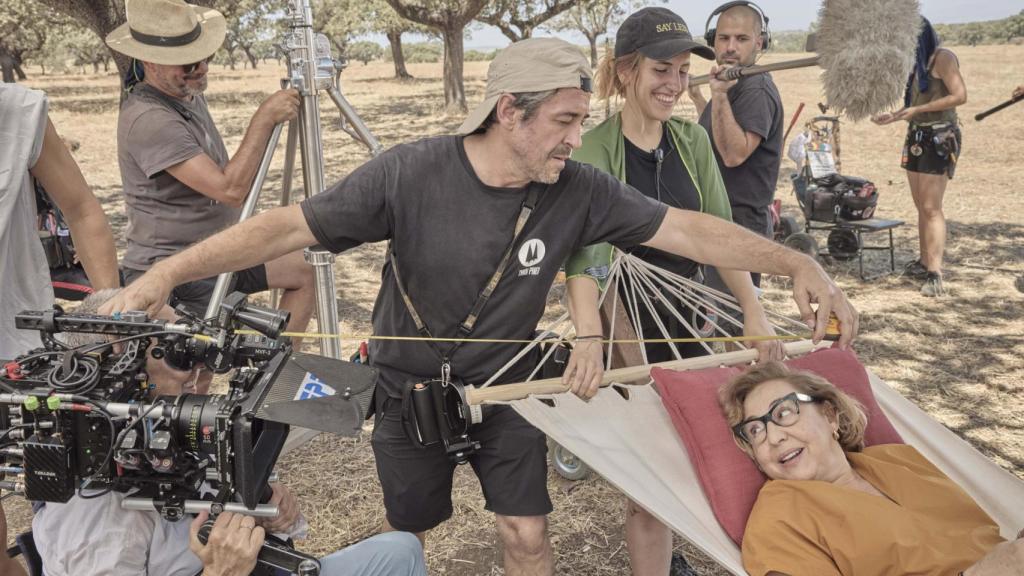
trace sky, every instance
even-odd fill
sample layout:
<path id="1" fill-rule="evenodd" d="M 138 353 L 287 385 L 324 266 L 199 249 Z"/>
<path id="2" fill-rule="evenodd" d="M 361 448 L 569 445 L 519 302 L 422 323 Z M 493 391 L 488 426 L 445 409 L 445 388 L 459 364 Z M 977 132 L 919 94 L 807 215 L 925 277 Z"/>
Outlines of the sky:
<path id="1" fill-rule="evenodd" d="M 1000 19 L 1024 11 L 1024 0 L 919 0 L 923 14 L 933 23 L 957 23 Z M 758 4 L 768 16 L 770 29 L 774 31 L 806 30 L 816 18 L 820 2 L 812 0 L 759 0 Z M 726 0 L 671 0 L 664 5 L 683 17 L 695 35 L 703 34 L 705 21 L 712 11 Z M 499 48 L 508 44 L 509 40 L 494 27 L 475 24 L 471 37 L 465 44 L 466 49 Z M 582 44 L 586 42 L 582 35 L 569 36 L 561 35 L 568 40 Z M 881 0 L 862 0 L 867 1 L 885 1 Z"/>

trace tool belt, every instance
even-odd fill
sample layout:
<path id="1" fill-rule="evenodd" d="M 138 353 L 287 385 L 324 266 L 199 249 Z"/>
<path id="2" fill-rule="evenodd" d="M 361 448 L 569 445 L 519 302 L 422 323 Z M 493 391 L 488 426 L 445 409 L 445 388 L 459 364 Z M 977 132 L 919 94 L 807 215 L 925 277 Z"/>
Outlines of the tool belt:
<path id="1" fill-rule="evenodd" d="M 949 178 L 953 177 L 960 152 L 960 129 L 954 122 L 942 122 L 934 124 L 922 125 L 910 123 L 912 146 L 920 146 L 932 148 L 938 157 L 946 160 L 946 173 Z"/>

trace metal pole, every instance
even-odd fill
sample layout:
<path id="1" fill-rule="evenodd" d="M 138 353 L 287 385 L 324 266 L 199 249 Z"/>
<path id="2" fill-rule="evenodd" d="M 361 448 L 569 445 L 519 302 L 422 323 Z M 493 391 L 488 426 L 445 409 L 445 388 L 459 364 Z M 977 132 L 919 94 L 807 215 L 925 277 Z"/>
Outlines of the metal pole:
<path id="1" fill-rule="evenodd" d="M 289 121 L 286 143 L 284 163 L 282 177 L 282 188 L 280 206 L 288 206 L 291 202 L 292 190 L 298 141 L 297 140 L 299 130 L 296 120 Z"/>
<path id="2" fill-rule="evenodd" d="M 298 125 L 296 120 L 289 121 L 286 142 L 284 164 L 282 174 L 282 186 L 281 191 L 280 206 L 287 206 L 291 203 L 292 189 L 298 141 Z M 271 289 L 270 304 L 270 308 L 279 308 L 280 297 L 283 290 L 279 289 Z"/>
<path id="3" fill-rule="evenodd" d="M 274 127 L 265 149 L 257 172 L 251 185 L 238 221 L 242 222 L 251 217 L 257 206 L 261 190 L 264 182 L 277 145 L 283 124 L 279 124 Z M 226 272 L 219 275 L 214 290 L 207 307 L 204 317 L 208 319 L 216 316 L 235 272 Z"/>
<path id="4" fill-rule="evenodd" d="M 372 155 L 377 156 L 381 151 L 381 146 L 379 142 L 362 120 L 351 105 L 336 86 L 332 86 L 328 91 L 328 93 L 345 119 L 351 124 L 355 136 L 369 148 Z"/>
<path id="5" fill-rule="evenodd" d="M 293 82 L 302 94 L 299 118 L 305 192 L 307 198 L 320 193 L 324 190 L 321 132 L 317 80 L 317 59 L 314 33 L 312 27 L 312 10 L 308 0 L 296 0 L 295 5 L 298 16 L 293 22 L 293 26 L 301 35 L 301 44 L 294 47 L 299 54 L 301 62 L 292 61 L 302 72 L 301 82 Z M 333 268 L 334 256 L 321 248 L 314 250 L 307 248 L 304 252 L 304 259 L 314 267 L 316 300 L 319 331 L 326 335 L 320 339 L 321 355 L 342 360 L 340 341 L 335 337 L 338 333 L 338 316 Z"/>

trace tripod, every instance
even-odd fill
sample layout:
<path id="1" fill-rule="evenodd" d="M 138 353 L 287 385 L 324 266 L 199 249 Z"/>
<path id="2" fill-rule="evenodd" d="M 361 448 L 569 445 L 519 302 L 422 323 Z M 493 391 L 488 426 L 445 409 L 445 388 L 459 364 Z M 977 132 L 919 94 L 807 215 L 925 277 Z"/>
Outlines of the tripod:
<path id="1" fill-rule="evenodd" d="M 306 198 L 323 192 L 324 188 L 319 91 L 325 91 L 340 111 L 342 119 L 341 129 L 366 146 L 375 157 L 382 147 L 339 90 L 335 78 L 343 65 L 332 58 L 330 44 L 325 35 L 313 33 L 312 24 L 312 11 L 309 0 L 290 0 L 288 17 L 290 31 L 286 36 L 284 44 L 289 76 L 282 80 L 282 88 L 292 87 L 297 89 L 301 96 L 298 118 L 289 123 L 282 185 L 281 206 L 291 203 L 293 180 L 297 148 L 301 148 L 301 156 L 304 193 Z M 305 261 L 314 267 L 317 317 L 320 331 L 324 335 L 320 340 L 321 354 L 336 359 L 343 359 L 338 338 L 338 317 L 333 267 L 334 255 L 318 246 L 304 250 Z M 283 125 L 278 125 L 273 130 L 240 215 L 240 222 L 253 216 Z M 216 316 L 234 274 L 229 272 L 219 276 L 206 312 L 206 318 Z"/>

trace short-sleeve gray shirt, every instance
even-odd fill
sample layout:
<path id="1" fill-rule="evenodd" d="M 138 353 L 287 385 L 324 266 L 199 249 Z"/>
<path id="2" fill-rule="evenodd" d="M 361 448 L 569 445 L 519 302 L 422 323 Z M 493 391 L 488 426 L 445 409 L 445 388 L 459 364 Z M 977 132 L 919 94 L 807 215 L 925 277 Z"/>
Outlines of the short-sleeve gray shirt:
<path id="1" fill-rule="evenodd" d="M 144 271 L 155 263 L 236 222 L 241 210 L 218 202 L 188 187 L 169 174 L 165 169 L 204 153 L 223 168 L 229 159 L 222 139 L 211 117 L 204 97 L 198 94 L 189 102 L 168 96 L 141 82 L 122 104 L 117 128 L 118 158 L 126 202 L 128 222 L 126 233 L 127 246 L 123 261 L 125 267 Z"/>
<path id="2" fill-rule="evenodd" d="M 301 203 L 304 215 L 318 242 L 336 253 L 366 242 L 391 240 L 403 284 L 425 324 L 436 337 L 453 337 L 498 265 L 513 236 L 515 224 L 529 188 L 492 188 L 478 179 L 466 155 L 462 137 L 447 136 L 397 146 L 365 164 L 330 189 Z M 548 292 L 562 263 L 578 248 L 605 241 L 624 248 L 650 240 L 661 224 L 667 207 L 591 166 L 569 160 L 556 183 L 544 188 L 533 212 L 514 247 L 511 262 L 481 314 L 471 338 L 529 340 L 544 312 Z M 440 376 L 440 356 L 425 342 L 373 340 L 370 346 L 370 359 L 380 371 L 380 385 L 391 397 L 400 396 L 406 382 Z M 506 343 L 488 344 L 466 343 L 451 358 L 452 374 L 471 384 L 481 384 L 518 352 L 522 344 Z M 399 294 L 391 265 L 386 263 L 372 316 L 375 335 L 417 336 L 417 330 Z M 503 375 L 501 383 L 525 378 L 525 366 L 518 366 Z"/>

